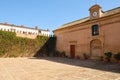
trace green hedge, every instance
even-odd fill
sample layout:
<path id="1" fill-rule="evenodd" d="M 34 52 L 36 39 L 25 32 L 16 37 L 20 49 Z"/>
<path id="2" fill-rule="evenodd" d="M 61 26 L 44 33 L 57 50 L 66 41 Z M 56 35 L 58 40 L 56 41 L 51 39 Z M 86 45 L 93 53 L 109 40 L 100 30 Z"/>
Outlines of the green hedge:
<path id="1" fill-rule="evenodd" d="M 48 41 L 50 37 L 44 36 L 37 36 L 36 39 L 30 39 L 26 38 L 16 37 L 16 34 L 13 32 L 0 31 L 0 57 L 19 57 L 19 56 L 23 57 L 30 56 L 34 56 L 42 47 L 43 46 L 44 46 L 47 41 Z"/>

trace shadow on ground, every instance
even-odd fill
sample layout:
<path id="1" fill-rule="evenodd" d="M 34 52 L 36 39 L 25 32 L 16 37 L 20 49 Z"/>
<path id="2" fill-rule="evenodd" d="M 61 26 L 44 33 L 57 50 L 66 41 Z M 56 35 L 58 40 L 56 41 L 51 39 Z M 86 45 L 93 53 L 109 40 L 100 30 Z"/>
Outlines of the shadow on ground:
<path id="1" fill-rule="evenodd" d="M 54 53 L 54 52 L 56 48 L 56 37 L 54 36 L 52 37 L 50 37 L 42 47 L 38 50 L 34 56 L 35 57 L 44 56 L 45 55 L 49 56 L 50 54 Z"/>
<path id="2" fill-rule="evenodd" d="M 100 70 L 107 71 L 111 72 L 120 73 L 120 64 L 114 63 L 108 63 L 100 61 L 90 60 L 82 60 L 78 59 L 80 60 L 76 59 L 63 58 L 57 57 L 40 57 L 38 58 L 28 58 L 31 59 L 42 59 L 50 61 L 64 64 L 76 66 L 90 68 Z"/>

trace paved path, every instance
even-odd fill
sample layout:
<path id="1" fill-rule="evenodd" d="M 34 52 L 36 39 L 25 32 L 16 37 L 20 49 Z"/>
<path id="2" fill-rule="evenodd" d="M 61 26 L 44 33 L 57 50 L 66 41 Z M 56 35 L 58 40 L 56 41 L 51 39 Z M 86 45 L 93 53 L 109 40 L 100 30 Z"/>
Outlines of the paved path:
<path id="1" fill-rule="evenodd" d="M 0 80 L 120 80 L 120 64 L 110 63 L 104 63 L 99 61 L 83 60 L 63 59 L 65 58 L 54 58 L 46 57 L 44 58 L 38 58 L 40 59 L 32 58 L 0 58 Z"/>

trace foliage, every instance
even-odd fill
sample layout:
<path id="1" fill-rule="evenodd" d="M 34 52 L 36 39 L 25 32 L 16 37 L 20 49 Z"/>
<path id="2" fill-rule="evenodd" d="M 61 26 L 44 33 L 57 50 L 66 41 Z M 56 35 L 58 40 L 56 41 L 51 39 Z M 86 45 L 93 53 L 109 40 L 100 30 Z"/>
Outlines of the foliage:
<path id="1" fill-rule="evenodd" d="M 120 60 L 120 52 L 116 53 L 118 54 L 114 54 L 114 58 L 117 60 Z"/>
<path id="2" fill-rule="evenodd" d="M 57 50 L 55 51 L 53 56 L 58 57 L 66 57 L 66 55 L 65 51 L 61 51 L 63 52 Z"/>
<path id="3" fill-rule="evenodd" d="M 11 57 L 26 56 L 34 56 L 37 52 L 38 50 L 42 48 L 47 41 L 48 41 L 49 37 L 45 36 L 37 36 L 36 39 L 30 39 L 26 38 L 16 37 L 16 34 L 14 32 L 0 31 L 0 56 L 3 57 L 3 56 L 6 57 Z"/>
<path id="4" fill-rule="evenodd" d="M 65 57 L 66 55 L 65 51 L 62 51 L 61 53 L 61 57 Z"/>
<path id="5" fill-rule="evenodd" d="M 83 53 L 83 55 L 84 59 L 88 59 L 88 55 L 85 53 Z"/>
<path id="6" fill-rule="evenodd" d="M 108 52 L 104 53 L 107 58 L 111 58 L 112 56 L 112 52 Z"/>
<path id="7" fill-rule="evenodd" d="M 56 50 L 54 53 L 55 58 L 56 57 L 59 57 L 61 53 L 59 52 L 61 51 Z"/>
<path id="8" fill-rule="evenodd" d="M 114 53 L 110 52 L 107 52 L 103 54 L 106 56 L 105 59 L 108 63 L 109 62 L 111 61 L 112 54 Z"/>

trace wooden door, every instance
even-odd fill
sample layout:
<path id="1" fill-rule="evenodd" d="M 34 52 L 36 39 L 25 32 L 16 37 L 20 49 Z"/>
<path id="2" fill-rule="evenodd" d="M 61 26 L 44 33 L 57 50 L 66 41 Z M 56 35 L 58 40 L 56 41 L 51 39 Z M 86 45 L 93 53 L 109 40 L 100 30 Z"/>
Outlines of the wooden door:
<path id="1" fill-rule="evenodd" d="M 102 52 L 101 41 L 99 40 L 95 40 L 91 41 L 91 56 L 96 57 L 101 57 L 102 55 L 101 50 Z"/>
<path id="2" fill-rule="evenodd" d="M 70 45 L 70 56 L 71 58 L 75 58 L 75 45 Z"/>

